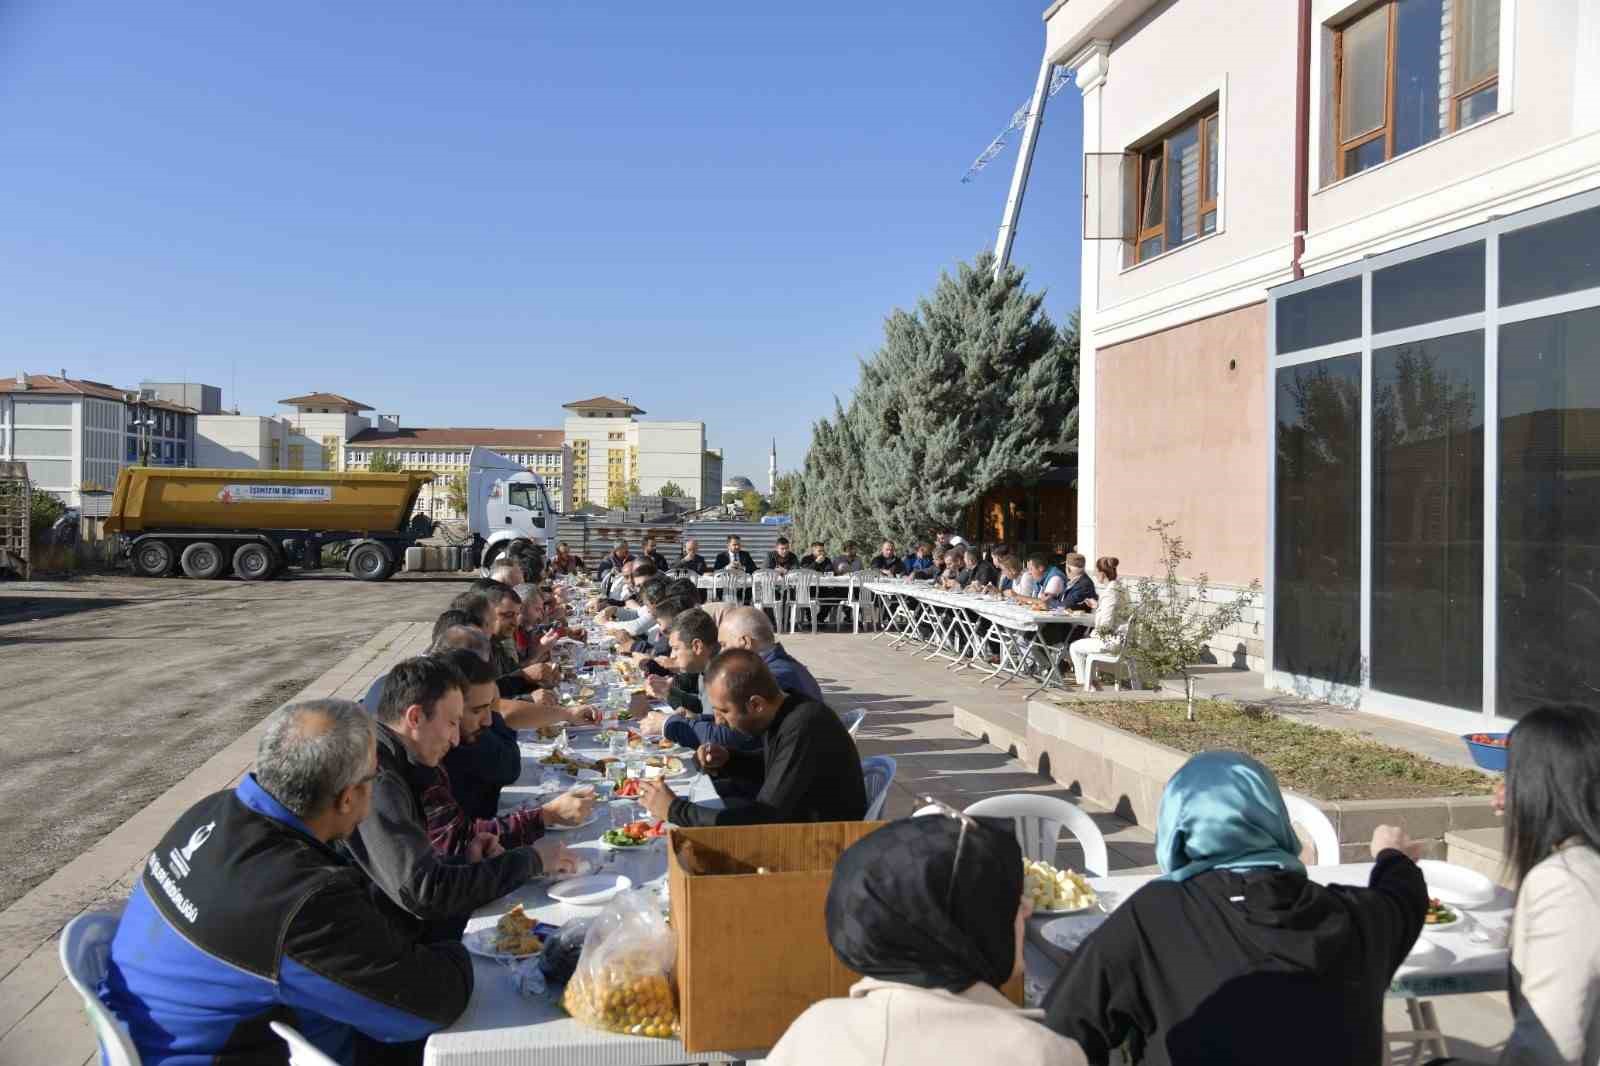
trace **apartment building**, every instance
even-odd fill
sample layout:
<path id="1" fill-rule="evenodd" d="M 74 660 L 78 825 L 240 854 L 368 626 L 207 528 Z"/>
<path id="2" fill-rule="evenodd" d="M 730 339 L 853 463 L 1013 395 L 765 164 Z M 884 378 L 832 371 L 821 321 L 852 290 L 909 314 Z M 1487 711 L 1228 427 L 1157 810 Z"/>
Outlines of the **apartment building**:
<path id="1" fill-rule="evenodd" d="M 722 453 L 706 447 L 705 423 L 698 421 L 642 421 L 634 416 L 647 413 L 624 399 L 598 396 L 562 405 L 570 414 L 565 421 L 564 434 L 573 456 L 573 510 L 588 503 L 604 506 L 617 494 L 635 487 L 640 495 L 655 495 L 669 482 L 677 485 L 697 508 L 720 502 L 722 478 Z"/>
<path id="2" fill-rule="evenodd" d="M 464 485 L 472 448 L 480 445 L 501 454 L 543 477 L 552 501 L 558 510 L 564 510 L 569 488 L 569 453 L 564 445 L 562 430 L 546 429 L 444 428 L 392 428 L 365 429 L 352 436 L 344 448 L 344 469 L 360 470 L 369 468 L 374 456 L 382 451 L 396 459 L 402 469 L 434 472 L 435 481 L 423 489 L 417 504 L 418 511 L 436 520 L 465 518 L 463 497 L 452 487 Z"/>
<path id="3" fill-rule="evenodd" d="M 1118 556 L 1131 574 L 1155 568 L 1154 518 L 1175 519 L 1200 568 L 1227 585 L 1265 582 L 1264 614 L 1247 658 L 1276 686 L 1359 703 L 1364 709 L 1463 731 L 1504 724 L 1544 700 L 1594 699 L 1600 682 L 1592 635 L 1600 624 L 1600 4 L 1584 0 L 1061 0 L 1048 8 L 1045 62 L 1072 68 L 1082 94 L 1084 153 L 1079 549 Z"/>
<path id="4" fill-rule="evenodd" d="M 32 485 L 52 493 L 89 519 L 107 515 L 119 471 L 128 464 L 191 466 L 195 442 L 195 412 L 186 407 L 103 383 L 62 376 L 18 373 L 13 379 L 0 379 L 0 459 L 24 462 Z"/>

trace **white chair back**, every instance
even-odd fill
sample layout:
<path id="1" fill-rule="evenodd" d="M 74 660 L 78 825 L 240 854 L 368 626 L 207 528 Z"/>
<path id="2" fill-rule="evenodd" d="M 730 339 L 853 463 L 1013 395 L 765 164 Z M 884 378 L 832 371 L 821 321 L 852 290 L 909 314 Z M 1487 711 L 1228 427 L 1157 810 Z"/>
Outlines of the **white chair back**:
<path id="1" fill-rule="evenodd" d="M 1085 870 L 1090 876 L 1103 877 L 1109 874 L 1108 850 L 1102 833 L 1089 815 L 1077 806 L 1059 798 L 1038 794 L 1021 793 L 990 797 L 968 806 L 964 812 L 974 816 L 1012 818 L 1025 859 L 1055 863 L 1060 831 L 1065 827 L 1083 849 Z"/>
<path id="2" fill-rule="evenodd" d="M 873 756 L 862 760 L 862 768 L 868 802 L 864 821 L 875 821 L 881 819 L 896 770 L 896 761 L 890 756 Z"/>
<path id="3" fill-rule="evenodd" d="M 1341 861 L 1341 848 L 1338 833 L 1324 811 L 1307 798 L 1284 791 L 1283 796 L 1288 813 L 1295 826 L 1310 835 L 1315 854 L 1314 865 L 1338 865 Z"/>
<path id="4" fill-rule="evenodd" d="M 866 708 L 857 708 L 852 710 L 840 713 L 839 717 L 847 729 L 849 735 L 854 738 L 861 726 L 867 713 Z"/>
<path id="5" fill-rule="evenodd" d="M 714 578 L 713 597 L 724 602 L 737 603 L 739 591 L 750 586 L 750 576 L 741 571 L 731 570 L 724 570 L 717 573 Z"/>
<path id="6" fill-rule="evenodd" d="M 753 605 L 757 607 L 776 607 L 781 603 L 784 585 L 784 578 L 775 571 L 763 570 L 751 575 L 750 580 Z"/>
<path id="7" fill-rule="evenodd" d="M 99 998 L 97 988 L 107 973 L 111 943 L 115 935 L 119 920 L 117 916 L 105 913 L 85 913 L 71 920 L 62 931 L 58 949 L 61 963 L 68 980 L 79 994 L 93 1027 L 107 1066 L 140 1066 L 141 1059 L 124 1026 Z"/>
<path id="8" fill-rule="evenodd" d="M 288 1044 L 290 1066 L 340 1066 L 337 1062 L 317 1048 L 299 1032 L 284 1023 L 274 1021 L 269 1023 L 271 1030 Z"/>
<path id="9" fill-rule="evenodd" d="M 810 605 L 815 603 L 817 599 L 817 591 L 819 587 L 818 575 L 816 571 L 802 568 L 792 572 L 789 577 L 789 584 L 793 598 L 793 603 L 797 605 Z"/>

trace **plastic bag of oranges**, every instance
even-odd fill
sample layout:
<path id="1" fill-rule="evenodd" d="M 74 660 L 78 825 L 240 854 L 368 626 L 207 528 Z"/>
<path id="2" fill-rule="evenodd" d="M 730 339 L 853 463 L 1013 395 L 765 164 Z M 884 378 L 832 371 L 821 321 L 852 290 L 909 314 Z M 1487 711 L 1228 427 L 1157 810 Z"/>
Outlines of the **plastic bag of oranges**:
<path id="1" fill-rule="evenodd" d="M 589 928 L 575 972 L 564 991 L 563 1006 L 574 1017 L 593 1027 L 625 1034 L 663 1038 L 677 1036 L 679 1029 L 677 998 L 673 974 L 676 952 L 675 935 L 662 916 L 656 896 L 643 891 L 631 891 L 614 898 Z"/>

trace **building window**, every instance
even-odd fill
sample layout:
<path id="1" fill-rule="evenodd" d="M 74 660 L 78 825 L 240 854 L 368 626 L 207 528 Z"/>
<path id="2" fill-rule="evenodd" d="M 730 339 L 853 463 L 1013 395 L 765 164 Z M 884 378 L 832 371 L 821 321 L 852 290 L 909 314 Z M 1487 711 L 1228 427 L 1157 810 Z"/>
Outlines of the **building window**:
<path id="1" fill-rule="evenodd" d="M 1142 148 L 1135 149 L 1138 159 L 1137 229 L 1134 242 L 1135 262 L 1141 262 L 1215 231 L 1217 224 L 1219 115 L 1215 108 L 1185 121 Z"/>
<path id="2" fill-rule="evenodd" d="M 126 439 L 126 460 L 129 462 L 137 462 L 139 458 L 139 445 L 137 436 L 128 436 Z"/>
<path id="3" fill-rule="evenodd" d="M 304 445 L 292 444 L 287 446 L 287 453 L 288 469 L 297 471 L 304 469 Z"/>
<path id="4" fill-rule="evenodd" d="M 1499 0 L 1386 0 L 1334 29 L 1332 107 L 1336 178 L 1348 177 L 1433 141 L 1444 133 L 1464 128 L 1498 111 Z"/>

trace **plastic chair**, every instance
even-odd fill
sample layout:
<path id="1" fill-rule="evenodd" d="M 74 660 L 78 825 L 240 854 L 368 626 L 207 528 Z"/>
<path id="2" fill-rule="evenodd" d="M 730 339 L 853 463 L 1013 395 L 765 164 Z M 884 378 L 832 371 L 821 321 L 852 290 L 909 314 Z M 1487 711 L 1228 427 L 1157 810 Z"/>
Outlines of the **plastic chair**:
<path id="1" fill-rule="evenodd" d="M 107 913 L 85 913 L 71 920 L 62 931 L 58 947 L 61 964 L 68 979 L 81 998 L 108 1066 L 140 1066 L 141 1059 L 124 1025 L 99 999 L 97 988 L 107 973 L 110 947 L 119 923 L 118 916 Z"/>
<path id="2" fill-rule="evenodd" d="M 1296 827 L 1302 829 L 1310 835 L 1315 854 L 1313 865 L 1338 865 L 1341 861 L 1341 846 L 1337 831 L 1325 813 L 1309 799 L 1292 793 L 1284 792 L 1283 797 L 1290 818 Z"/>
<path id="3" fill-rule="evenodd" d="M 796 632 L 799 612 L 803 610 L 809 614 L 812 634 L 817 632 L 820 604 L 818 598 L 818 576 L 815 571 L 802 568 L 792 573 L 789 579 L 789 588 L 791 592 L 789 630 L 792 633 Z"/>
<path id="4" fill-rule="evenodd" d="M 1117 639 L 1114 650 L 1108 650 L 1092 653 L 1087 657 L 1088 677 L 1092 683 L 1096 666 L 1109 666 L 1113 668 L 1113 678 L 1115 678 L 1115 668 L 1120 665 L 1126 670 L 1131 688 L 1138 690 L 1141 686 L 1136 658 L 1128 653 L 1135 630 L 1136 615 L 1128 619 L 1117 628 Z"/>
<path id="5" fill-rule="evenodd" d="M 784 596 L 786 586 L 783 576 L 772 570 L 762 570 L 750 575 L 751 604 L 759 609 L 772 611 L 776 631 L 782 632 Z"/>
<path id="6" fill-rule="evenodd" d="M 868 800 L 868 805 L 863 821 L 875 821 L 881 819 L 896 770 L 896 761 L 890 756 L 872 756 L 862 760 L 862 769 Z"/>
<path id="7" fill-rule="evenodd" d="M 970 815 L 1013 819 L 1025 859 L 1054 863 L 1061 829 L 1066 828 L 1083 848 L 1085 869 L 1091 876 L 1102 877 L 1109 875 L 1108 852 L 1103 835 L 1090 816 L 1079 807 L 1055 797 L 1025 793 L 990 797 L 968 806 L 964 812 Z"/>
<path id="8" fill-rule="evenodd" d="M 269 1023 L 270 1029 L 288 1044 L 290 1066 L 338 1066 L 337 1062 L 317 1048 L 299 1032 L 284 1023 L 274 1021 Z"/>
<path id="9" fill-rule="evenodd" d="M 859 636 L 861 629 L 862 614 L 866 607 L 864 600 L 863 579 L 860 573 L 850 573 L 845 598 L 833 605 L 841 612 L 836 618 L 843 619 L 843 612 L 849 612 L 853 620 L 853 632 Z"/>
<path id="10" fill-rule="evenodd" d="M 712 598 L 730 603 L 738 604 L 740 591 L 750 587 L 751 580 L 749 575 L 740 570 L 725 570 L 715 573 Z"/>
<path id="11" fill-rule="evenodd" d="M 841 712 L 839 716 L 842 722 L 846 726 L 848 735 L 854 738 L 861 726 L 867 713 L 866 708 L 858 708 L 845 712 Z"/>

